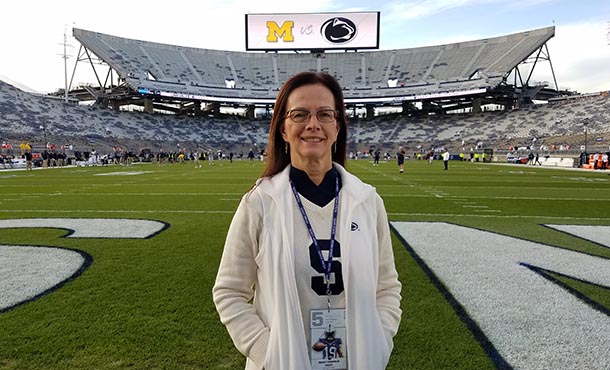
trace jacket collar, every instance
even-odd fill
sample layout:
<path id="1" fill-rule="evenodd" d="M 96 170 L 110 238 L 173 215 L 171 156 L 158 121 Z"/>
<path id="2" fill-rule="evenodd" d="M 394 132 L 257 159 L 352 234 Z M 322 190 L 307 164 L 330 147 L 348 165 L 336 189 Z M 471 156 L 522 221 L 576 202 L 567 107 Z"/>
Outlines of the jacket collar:
<path id="1" fill-rule="evenodd" d="M 341 177 L 342 183 L 341 192 L 354 200 L 361 201 L 365 199 L 374 189 L 372 186 L 364 183 L 355 176 L 345 170 L 345 168 L 333 161 L 333 165 Z M 260 179 L 257 182 L 259 189 L 273 198 L 285 193 L 291 193 L 289 182 L 290 164 L 283 170 L 274 176 Z"/>

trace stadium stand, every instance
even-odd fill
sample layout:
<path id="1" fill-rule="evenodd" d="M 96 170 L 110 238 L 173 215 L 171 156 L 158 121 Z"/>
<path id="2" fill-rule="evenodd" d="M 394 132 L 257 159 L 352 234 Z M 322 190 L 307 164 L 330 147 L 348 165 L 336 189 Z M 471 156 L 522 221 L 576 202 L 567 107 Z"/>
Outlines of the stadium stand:
<path id="1" fill-rule="evenodd" d="M 509 86 L 506 81 L 509 74 L 554 36 L 554 26 L 497 37 L 451 44 L 405 49 L 371 51 L 291 53 L 249 53 L 185 47 L 131 39 L 74 28 L 73 32 L 83 49 L 99 58 L 120 76 L 117 85 L 70 90 L 70 95 L 94 105 L 76 104 L 48 96 L 30 94 L 0 81 L 0 134 L 2 140 L 29 141 L 44 147 L 42 128 L 49 141 L 108 150 L 118 145 L 135 150 L 139 148 L 168 149 L 180 144 L 190 148 L 221 148 L 227 150 L 246 150 L 254 145 L 264 148 L 269 122 L 269 118 L 255 118 L 253 106 L 264 107 L 269 112 L 281 85 L 289 76 L 304 70 L 327 72 L 337 77 L 344 88 L 347 109 L 351 116 L 349 134 L 350 151 L 365 151 L 372 146 L 393 152 L 398 145 L 410 147 L 443 146 L 458 151 L 482 141 L 488 147 L 504 150 L 531 147 L 533 142 L 559 148 L 578 148 L 589 137 L 588 146 L 606 149 L 610 136 L 608 93 L 556 97 L 558 90 L 546 96 L 548 104 L 514 105 L 516 86 Z M 208 110 L 206 105 L 221 104 L 227 107 L 246 107 L 251 113 L 244 116 L 220 114 L 220 110 Z M 401 113 L 375 114 L 374 108 L 392 106 L 402 108 Z M 141 107 L 145 112 L 124 110 L 125 105 Z M 478 98 L 483 108 L 476 110 L 473 103 Z M 356 114 L 357 109 L 366 108 L 366 114 Z M 491 107 L 502 110 L 487 111 L 486 104 Z M 454 108 L 439 109 L 445 104 Z"/>
<path id="2" fill-rule="evenodd" d="M 161 148 L 170 149 L 178 144 L 187 145 L 193 149 L 200 147 L 229 149 L 239 146 L 249 146 L 265 142 L 268 129 L 268 121 L 252 121 L 240 116 L 226 116 L 221 119 L 205 117 L 189 117 L 164 114 L 151 114 L 139 112 L 114 111 L 103 107 L 78 105 L 47 97 L 31 95 L 0 81 L 0 137 L 4 140 L 32 142 L 39 151 L 44 145 L 42 126 L 49 141 L 59 144 L 70 144 L 82 148 L 96 147 L 100 150 L 108 151 L 115 146 L 129 147 L 133 150 L 144 148 L 156 149 Z"/>
<path id="3" fill-rule="evenodd" d="M 336 52 L 295 54 L 285 53 L 250 53 L 192 48 L 124 38 L 86 30 L 74 28 L 72 33 L 80 43 L 117 71 L 133 91 L 162 94 L 177 97 L 200 96 L 212 101 L 227 98 L 247 99 L 252 102 L 268 103 L 270 99 L 274 99 L 282 83 L 290 76 L 301 71 L 323 71 L 334 75 L 345 88 L 346 102 L 378 102 L 424 94 L 435 94 L 447 92 L 471 91 L 477 89 L 491 90 L 501 84 L 508 73 L 554 36 L 554 26 L 499 37 L 445 45 L 394 50 L 340 53 Z"/>
<path id="4" fill-rule="evenodd" d="M 255 145 L 265 148 L 269 119 L 250 119 L 236 115 L 224 115 L 220 117 L 198 116 L 178 116 L 169 114 L 117 111 L 98 106 L 83 106 L 53 98 L 26 93 L 4 82 L 0 82 L 0 138 L 14 142 L 29 141 L 40 150 L 44 145 L 42 125 L 49 140 L 58 144 L 71 144 L 80 148 L 97 147 L 99 151 L 107 151 L 116 146 L 128 147 L 134 151 L 140 148 L 171 149 L 178 144 L 194 149 L 199 147 L 229 150 L 244 150 Z M 350 150 L 365 150 L 372 146 L 394 151 L 397 145 L 414 146 L 440 145 L 459 150 L 463 139 L 468 147 L 480 141 L 488 147 L 503 149 L 523 147 L 529 148 L 534 138 L 541 145 L 578 149 L 585 139 L 583 130 L 586 124 L 590 149 L 607 149 L 610 139 L 610 101 L 607 92 L 557 100 L 532 108 L 507 111 L 493 111 L 474 114 L 455 114 L 420 116 L 407 116 L 397 113 L 364 118 L 351 117 L 349 123 Z"/>

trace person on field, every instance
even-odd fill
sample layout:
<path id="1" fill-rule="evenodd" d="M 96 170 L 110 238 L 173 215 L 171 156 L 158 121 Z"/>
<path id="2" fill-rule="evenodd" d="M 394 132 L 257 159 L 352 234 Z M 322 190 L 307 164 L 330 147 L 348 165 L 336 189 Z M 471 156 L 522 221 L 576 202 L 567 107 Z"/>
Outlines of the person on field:
<path id="1" fill-rule="evenodd" d="M 249 161 L 249 164 L 252 165 L 254 164 L 255 154 L 251 147 L 248 152 L 247 157 Z"/>
<path id="2" fill-rule="evenodd" d="M 404 168 L 405 156 L 406 152 L 404 148 L 403 147 L 399 147 L 399 149 L 397 153 L 397 163 L 399 167 L 399 173 L 403 173 L 404 172 Z"/>
<path id="3" fill-rule="evenodd" d="M 324 73 L 304 72 L 287 79 L 278 94 L 270 126 L 266 166 L 262 175 L 250 191 L 243 196 L 231 223 L 213 290 L 213 299 L 222 322 L 226 327 L 237 349 L 247 358 L 245 368 L 249 370 L 294 370 L 327 369 L 382 370 L 387 366 L 401 318 L 401 286 L 395 266 L 387 217 L 383 201 L 373 188 L 345 170 L 347 126 L 342 89 L 333 76 Z"/>
<path id="4" fill-rule="evenodd" d="M 445 149 L 442 156 L 443 160 L 444 168 L 444 170 L 448 170 L 448 164 L 450 157 L 449 151 Z"/>
<path id="5" fill-rule="evenodd" d="M 379 148 L 377 148 L 374 153 L 374 161 L 373 165 L 378 167 L 380 159 L 381 155 L 381 152 Z"/>
<path id="6" fill-rule="evenodd" d="M 24 157 L 26 161 L 26 172 L 27 170 L 31 171 L 33 169 L 32 167 L 33 155 L 31 151 L 30 150 L 26 150 L 24 154 Z"/>

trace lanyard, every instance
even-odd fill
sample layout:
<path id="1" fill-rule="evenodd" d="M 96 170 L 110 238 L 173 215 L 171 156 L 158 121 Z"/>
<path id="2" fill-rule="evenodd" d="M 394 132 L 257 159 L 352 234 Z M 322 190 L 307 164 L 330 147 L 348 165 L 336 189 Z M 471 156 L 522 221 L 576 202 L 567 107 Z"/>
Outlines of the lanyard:
<path id="1" fill-rule="evenodd" d="M 322 267 L 325 271 L 326 291 L 328 299 L 329 309 L 330 307 L 330 297 L 331 293 L 330 286 L 330 280 L 332 259 L 335 241 L 339 198 L 339 181 L 338 174 L 336 174 L 335 189 L 335 195 L 330 241 L 328 260 L 325 261 L 319 244 L 299 195 L 293 182 L 291 179 L 289 181 L 294 195 L 300 211 L 315 248 L 321 263 Z"/>

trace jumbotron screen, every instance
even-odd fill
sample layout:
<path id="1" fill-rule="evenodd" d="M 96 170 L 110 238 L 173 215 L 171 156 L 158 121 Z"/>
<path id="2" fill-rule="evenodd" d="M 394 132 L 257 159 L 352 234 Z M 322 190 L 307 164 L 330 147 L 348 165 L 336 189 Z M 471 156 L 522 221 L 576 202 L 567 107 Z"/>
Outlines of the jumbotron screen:
<path id="1" fill-rule="evenodd" d="M 379 49 L 379 41 L 380 12 L 346 12 L 342 13 L 276 14 L 246 14 L 246 51 L 308 50 L 349 49 Z"/>

